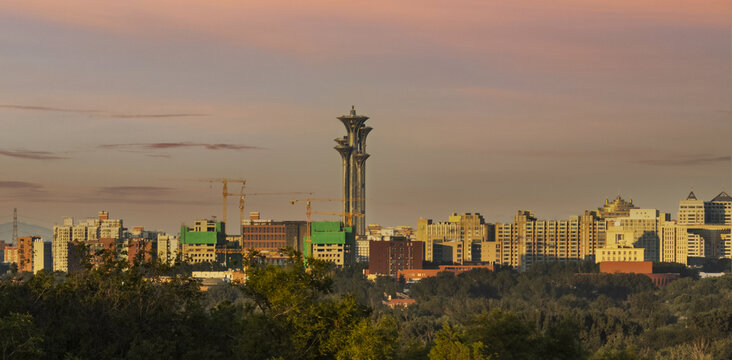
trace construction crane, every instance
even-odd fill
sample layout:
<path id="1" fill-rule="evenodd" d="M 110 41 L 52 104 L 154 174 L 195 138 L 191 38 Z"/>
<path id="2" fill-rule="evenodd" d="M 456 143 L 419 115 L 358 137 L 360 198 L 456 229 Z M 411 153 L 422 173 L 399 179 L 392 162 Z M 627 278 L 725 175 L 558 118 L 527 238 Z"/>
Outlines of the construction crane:
<path id="1" fill-rule="evenodd" d="M 297 203 L 306 203 L 306 232 L 305 239 L 307 252 L 306 256 L 312 256 L 311 231 L 311 216 L 313 213 L 311 205 L 312 202 L 344 202 L 344 199 L 311 198 L 306 198 L 308 199 L 290 200 L 291 205 L 295 205 Z M 347 213 L 328 213 L 326 214 L 331 215 L 348 216 L 350 224 L 352 216 L 363 216 L 363 214 Z M 326 212 L 315 212 L 318 213 L 324 213 Z"/>
<path id="2" fill-rule="evenodd" d="M 244 218 L 244 214 L 245 200 L 247 196 L 277 195 L 299 195 L 304 194 L 311 195 L 314 193 L 302 192 L 282 192 L 260 193 L 247 193 L 241 192 L 243 193 L 226 193 L 226 196 L 239 196 L 239 211 L 240 217 L 238 226 L 240 229 L 240 235 L 244 236 L 241 228 Z"/>
<path id="3" fill-rule="evenodd" d="M 344 217 L 347 219 L 347 223 L 348 227 L 353 226 L 353 217 L 362 217 L 366 216 L 362 213 L 348 212 L 332 212 L 318 211 L 314 211 L 313 214 L 331 215 Z"/>
<path id="4" fill-rule="evenodd" d="M 218 179 L 207 179 L 204 181 L 213 182 L 220 182 L 223 184 L 222 195 L 222 213 L 223 217 L 222 219 L 225 224 L 227 221 L 227 196 L 239 196 L 244 193 L 244 188 L 247 180 L 241 179 L 230 179 L 220 178 Z M 241 183 L 241 189 L 239 194 L 229 193 L 228 190 L 228 183 Z"/>

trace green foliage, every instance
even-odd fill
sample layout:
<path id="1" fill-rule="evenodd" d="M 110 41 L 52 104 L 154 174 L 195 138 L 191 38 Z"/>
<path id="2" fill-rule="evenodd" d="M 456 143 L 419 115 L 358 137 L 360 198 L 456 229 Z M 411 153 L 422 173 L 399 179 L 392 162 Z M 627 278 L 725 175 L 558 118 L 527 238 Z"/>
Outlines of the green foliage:
<path id="1" fill-rule="evenodd" d="M 452 327 L 446 323 L 441 331 L 439 331 L 435 339 L 435 344 L 429 352 L 429 360 L 486 360 L 492 358 L 483 355 L 484 349 L 482 343 L 476 342 L 466 346 L 464 339 L 465 336 L 463 332 Z"/>
<path id="2" fill-rule="evenodd" d="M 45 355 L 42 347 L 43 339 L 38 328 L 34 325 L 32 316 L 27 314 L 11 313 L 4 317 L 0 318 L 0 345 L 0 353 L 3 359 L 40 359 Z"/>
<path id="3" fill-rule="evenodd" d="M 87 266 L 81 273 L 46 273 L 5 275 L 0 281 L 0 336 L 4 358 L 31 359 L 148 359 L 152 358 L 209 359 L 367 359 L 371 360 L 454 359 L 727 359 L 732 352 L 732 276 L 699 280 L 689 276 L 673 282 L 663 289 L 656 289 L 645 275 L 599 274 L 594 263 L 540 263 L 522 273 L 509 269 L 479 269 L 455 275 L 447 272 L 411 285 L 384 276 L 369 282 L 360 268 L 337 269 L 324 262 L 310 260 L 306 268 L 299 253 L 288 251 L 289 263 L 284 266 L 269 266 L 255 251 L 241 257 L 249 278 L 245 284 L 219 286 L 202 293 L 199 283 L 187 275 L 196 267 L 182 263 L 171 266 L 134 261 L 131 265 L 110 251 L 86 255 Z M 418 302 L 407 308 L 390 309 L 381 303 L 388 296 L 400 296 L 406 292 Z"/>

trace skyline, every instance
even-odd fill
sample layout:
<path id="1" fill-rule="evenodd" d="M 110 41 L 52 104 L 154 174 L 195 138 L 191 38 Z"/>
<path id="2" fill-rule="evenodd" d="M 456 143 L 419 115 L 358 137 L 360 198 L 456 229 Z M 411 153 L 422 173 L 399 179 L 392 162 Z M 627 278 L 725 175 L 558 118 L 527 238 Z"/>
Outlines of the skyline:
<path id="1" fill-rule="evenodd" d="M 201 178 L 245 178 L 250 192 L 314 192 L 319 197 L 339 197 L 341 162 L 331 142 L 344 131 L 336 116 L 347 114 L 351 105 L 370 118 L 368 193 L 366 223 L 415 226 L 418 217 L 441 219 L 453 212 L 480 212 L 491 222 L 508 221 L 518 209 L 532 209 L 539 218 L 564 218 L 598 206 L 620 193 L 641 207 L 676 213 L 678 202 L 692 190 L 704 200 L 730 189 L 729 96 L 730 92 L 729 3 L 720 1 L 691 4 L 681 1 L 605 1 L 589 4 L 577 0 L 534 5 L 463 1 L 456 5 L 376 2 L 361 6 L 348 2 L 319 1 L 301 5 L 276 1 L 260 4 L 182 2 L 175 8 L 160 0 L 101 5 L 88 1 L 69 1 L 59 5 L 35 1 L 11 1 L 0 4 L 0 43 L 6 51 L 0 55 L 0 64 L 7 72 L 0 81 L 0 116 L 4 118 L 0 146 L 0 199 L 9 215 L 13 208 L 60 223 L 63 216 L 87 217 L 103 209 L 133 225 L 170 230 L 187 221 L 220 214 L 220 185 L 197 182 Z M 305 214 L 285 197 L 248 198 L 246 211 L 261 211 L 264 218 L 301 219 Z M 339 210 L 337 205 L 323 205 L 322 210 Z"/>

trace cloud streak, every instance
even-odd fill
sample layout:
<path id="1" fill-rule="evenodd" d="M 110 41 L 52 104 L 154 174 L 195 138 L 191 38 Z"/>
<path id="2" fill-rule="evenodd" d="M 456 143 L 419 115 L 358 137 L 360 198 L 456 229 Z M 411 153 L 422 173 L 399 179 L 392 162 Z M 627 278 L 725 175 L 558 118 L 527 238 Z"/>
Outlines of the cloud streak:
<path id="1" fill-rule="evenodd" d="M 145 114 L 123 113 L 118 113 L 92 109 L 86 109 L 64 108 L 44 106 L 32 105 L 4 104 L 0 104 L 0 109 L 20 110 L 29 111 L 38 111 L 53 112 L 70 113 L 103 117 L 107 118 L 128 119 L 161 118 L 199 117 L 209 116 L 211 114 L 197 113 L 151 113 Z"/>
<path id="2" fill-rule="evenodd" d="M 33 190 L 43 188 L 40 184 L 33 183 L 20 181 L 0 181 L 0 189 L 14 189 L 29 190 Z"/>
<path id="3" fill-rule="evenodd" d="M 102 187 L 97 189 L 97 193 L 109 196 L 142 196 L 146 197 L 166 195 L 175 189 L 169 187 L 147 186 L 110 186 L 108 187 Z"/>
<path id="4" fill-rule="evenodd" d="M 690 156 L 680 156 L 672 158 L 662 159 L 654 159 L 640 160 L 632 161 L 635 163 L 656 166 L 690 166 L 731 162 L 732 157 L 728 156 L 697 155 L 696 155 Z"/>
<path id="5" fill-rule="evenodd" d="M 145 143 L 123 144 L 108 144 L 97 146 L 101 149 L 135 150 L 163 150 L 189 148 L 202 148 L 208 150 L 234 150 L 238 151 L 243 150 L 259 150 L 264 148 L 255 146 L 239 144 L 229 144 L 223 143 L 213 144 L 190 142 L 160 142 L 156 143 Z"/>
<path id="6" fill-rule="evenodd" d="M 60 156 L 56 154 L 51 152 L 41 151 L 13 150 L 0 150 L 0 155 L 10 157 L 23 159 L 38 160 L 57 160 L 68 159 L 68 157 Z"/>

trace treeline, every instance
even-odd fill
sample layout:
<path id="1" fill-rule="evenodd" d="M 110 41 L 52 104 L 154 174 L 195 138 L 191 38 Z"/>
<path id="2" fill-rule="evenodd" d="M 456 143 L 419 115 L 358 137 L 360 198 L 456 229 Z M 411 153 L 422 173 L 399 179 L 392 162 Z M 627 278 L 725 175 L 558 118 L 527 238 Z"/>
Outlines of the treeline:
<path id="1" fill-rule="evenodd" d="M 101 265 L 76 274 L 48 273 L 7 275 L 0 282 L 0 357 L 6 359 L 432 359 L 731 359 L 732 351 L 732 276 L 699 280 L 686 276 L 659 290 L 643 275 L 602 275 L 591 263 L 539 264 L 520 274 L 512 269 L 474 270 L 456 276 L 447 272 L 411 285 L 387 277 L 367 282 L 359 268 L 337 270 L 325 263 L 312 261 L 306 270 L 294 252 L 287 267 L 266 266 L 249 257 L 248 283 L 215 287 L 204 293 L 180 266 L 169 267 L 161 264 L 130 264 L 110 257 Z M 406 293 L 417 302 L 410 307 L 391 309 L 382 303 L 388 296 L 399 297 Z"/>

